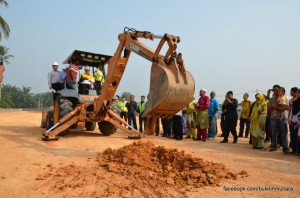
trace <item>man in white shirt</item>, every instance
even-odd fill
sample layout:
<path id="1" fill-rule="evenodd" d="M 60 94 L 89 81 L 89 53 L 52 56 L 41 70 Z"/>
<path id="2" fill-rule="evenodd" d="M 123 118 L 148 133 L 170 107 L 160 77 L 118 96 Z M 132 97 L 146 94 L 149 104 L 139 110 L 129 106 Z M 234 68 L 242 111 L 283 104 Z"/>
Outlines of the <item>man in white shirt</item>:
<path id="1" fill-rule="evenodd" d="M 55 103 L 56 98 L 58 94 L 57 91 L 61 90 L 61 73 L 62 72 L 58 71 L 58 66 L 57 62 L 54 62 L 52 65 L 53 69 L 52 71 L 48 73 L 48 83 L 49 89 L 51 89 L 53 93 L 53 100 Z"/>

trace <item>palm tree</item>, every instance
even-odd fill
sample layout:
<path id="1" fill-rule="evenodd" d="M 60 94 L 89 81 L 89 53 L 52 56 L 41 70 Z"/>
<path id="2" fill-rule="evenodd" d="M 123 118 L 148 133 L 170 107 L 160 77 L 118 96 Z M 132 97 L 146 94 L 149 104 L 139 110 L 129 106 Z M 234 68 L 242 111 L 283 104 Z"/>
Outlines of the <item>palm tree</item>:
<path id="1" fill-rule="evenodd" d="M 2 39 L 2 35 L 5 37 L 3 38 L 8 38 L 9 36 L 10 30 L 9 26 L 6 22 L 2 17 L 1 15 L 0 18 L 0 40 Z M 8 4 L 6 0 L 0 0 L 0 5 L 2 5 L 2 4 L 6 7 L 8 7 Z"/>
<path id="2" fill-rule="evenodd" d="M 10 49 L 4 46 L 0 45 L 0 65 L 2 65 L 4 61 L 6 64 L 10 64 L 9 59 L 15 57 L 12 55 L 8 54 L 8 50 Z"/>
<path id="3" fill-rule="evenodd" d="M 3 62 L 7 63 L 5 64 L 10 64 L 9 59 L 15 57 L 12 55 L 8 54 L 8 52 L 9 48 L 7 48 L 4 46 L 0 45 L 0 104 L 1 102 L 1 84 L 3 80 L 3 73 L 5 70 L 5 65 L 4 67 Z"/>

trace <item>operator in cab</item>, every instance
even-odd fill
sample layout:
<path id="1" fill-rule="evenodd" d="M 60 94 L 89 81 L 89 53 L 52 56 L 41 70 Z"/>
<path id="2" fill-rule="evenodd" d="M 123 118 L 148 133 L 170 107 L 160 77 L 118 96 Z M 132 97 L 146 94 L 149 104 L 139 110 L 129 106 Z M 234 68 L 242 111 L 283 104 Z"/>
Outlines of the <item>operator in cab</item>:
<path id="1" fill-rule="evenodd" d="M 84 67 L 85 72 L 81 74 L 80 82 L 81 86 L 79 86 L 83 89 L 79 90 L 82 94 L 88 94 L 88 90 L 91 89 L 93 89 L 95 80 L 94 79 L 93 75 L 90 72 L 90 68 L 89 66 L 85 66 L 85 69 Z"/>

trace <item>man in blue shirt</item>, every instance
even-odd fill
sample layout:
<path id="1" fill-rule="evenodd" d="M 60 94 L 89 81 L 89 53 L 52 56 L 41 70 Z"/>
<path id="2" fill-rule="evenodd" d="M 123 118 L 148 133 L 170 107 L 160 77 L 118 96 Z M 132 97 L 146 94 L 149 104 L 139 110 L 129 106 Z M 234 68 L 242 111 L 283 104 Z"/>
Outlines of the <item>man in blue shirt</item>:
<path id="1" fill-rule="evenodd" d="M 216 133 L 216 122 L 218 115 L 217 113 L 219 109 L 219 104 L 217 100 L 215 98 L 216 94 L 213 90 L 210 94 L 210 105 L 208 111 L 209 117 L 209 121 L 208 138 L 210 140 L 215 139 Z"/>

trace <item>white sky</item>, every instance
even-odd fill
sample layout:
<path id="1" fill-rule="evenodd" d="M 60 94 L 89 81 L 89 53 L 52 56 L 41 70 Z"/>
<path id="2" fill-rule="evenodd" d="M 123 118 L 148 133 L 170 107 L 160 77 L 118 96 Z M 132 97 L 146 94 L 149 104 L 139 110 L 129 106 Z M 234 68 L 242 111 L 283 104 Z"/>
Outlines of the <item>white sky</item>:
<path id="1" fill-rule="evenodd" d="M 55 61 L 61 65 L 68 55 L 75 49 L 113 55 L 118 45 L 118 34 L 123 32 L 123 27 L 132 27 L 138 30 L 161 34 L 167 33 L 180 36 L 181 40 L 177 51 L 182 53 L 187 69 L 193 74 L 196 85 L 196 96 L 201 88 L 216 91 L 219 102 L 223 100 L 225 94 L 228 90 L 232 90 L 240 101 L 243 92 L 250 92 L 250 98 L 254 98 L 255 89 L 264 92 L 274 84 L 280 84 L 288 90 L 292 87 L 300 85 L 299 77 L 300 55 L 300 0 L 228 0 L 224 1 L 214 0 L 202 0 L 186 1 L 172 0 L 135 1 L 69 0 L 46 0 L 40 1 L 28 0 L 16 1 L 8 0 L 9 7 L 0 6 L 1 16 L 10 24 L 11 34 L 8 40 L 2 39 L 1 44 L 7 46 L 15 57 L 7 67 L 4 76 L 4 83 L 19 86 L 30 86 L 34 93 L 49 91 L 47 85 L 47 74 L 51 69 L 51 64 Z M 148 94 L 151 63 L 135 54 L 132 54 L 120 85 L 116 94 L 120 94 L 124 91 L 128 91 L 137 96 Z M 149 46 L 156 46 L 148 41 Z"/>

